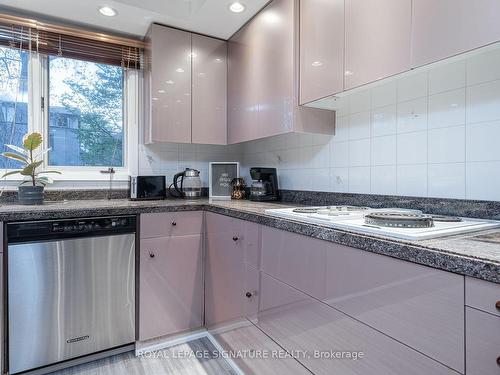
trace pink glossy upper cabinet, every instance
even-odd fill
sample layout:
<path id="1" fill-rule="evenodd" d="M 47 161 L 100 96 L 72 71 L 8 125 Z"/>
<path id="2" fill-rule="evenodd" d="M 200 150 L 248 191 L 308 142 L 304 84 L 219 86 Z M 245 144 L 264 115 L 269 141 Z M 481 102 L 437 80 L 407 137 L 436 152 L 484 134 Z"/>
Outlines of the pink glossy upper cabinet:
<path id="1" fill-rule="evenodd" d="M 221 144 L 223 145 L 227 143 L 227 123 L 226 109 L 227 87 L 227 51 L 226 42 L 221 40 L 193 34 L 192 41 L 192 143 L 211 144 Z"/>
<path id="2" fill-rule="evenodd" d="M 411 11 L 411 0 L 345 0 L 345 9 L 345 89 L 349 89 L 380 79 L 405 71 L 410 69 Z"/>
<path id="3" fill-rule="evenodd" d="M 252 41 L 253 51 L 256 57 L 254 74 L 258 80 L 260 96 L 259 101 L 259 114 L 257 126 L 258 130 L 257 138 L 270 136 L 287 132 L 293 131 L 293 112 L 295 103 L 294 90 L 294 18 L 295 12 L 294 1 L 288 0 L 274 0 L 260 13 L 254 18 L 252 26 L 254 30 Z"/>
<path id="4" fill-rule="evenodd" d="M 320 110 L 299 108 L 298 35 L 299 0 L 275 0 L 270 3 L 229 40 L 228 55 L 229 62 L 228 75 L 228 143 L 237 143 L 289 132 L 300 132 L 332 134 L 334 129 L 333 112 L 324 113 Z"/>
<path id="5" fill-rule="evenodd" d="M 343 91 L 344 63 L 344 0 L 300 0 L 300 105 Z"/>
<path id="6" fill-rule="evenodd" d="M 500 23 L 498 17 L 500 13 L 500 0 L 413 0 L 412 21 L 412 67 L 416 67 L 492 43 L 500 40 Z"/>
<path id="7" fill-rule="evenodd" d="M 150 28 L 149 35 L 151 52 L 150 75 L 151 122 L 149 132 L 149 138 L 145 142 L 170 142 L 191 143 L 191 33 L 154 24 Z"/>
<path id="8" fill-rule="evenodd" d="M 236 33 L 228 42 L 228 143 L 236 143 L 254 139 L 257 133 L 255 126 L 258 122 L 258 91 L 257 78 L 254 74 L 254 63 L 255 55 L 252 51 L 251 40 L 253 29 L 249 24 Z"/>

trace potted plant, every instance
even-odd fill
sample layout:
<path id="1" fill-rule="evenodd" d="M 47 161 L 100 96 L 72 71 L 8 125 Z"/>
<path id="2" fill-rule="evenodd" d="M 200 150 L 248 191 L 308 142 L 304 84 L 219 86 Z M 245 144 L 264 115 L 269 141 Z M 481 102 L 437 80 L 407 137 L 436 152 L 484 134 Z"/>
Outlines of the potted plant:
<path id="1" fill-rule="evenodd" d="M 43 164 L 43 156 L 50 151 L 50 148 L 42 150 L 35 154 L 35 152 L 42 144 L 42 137 L 40 133 L 34 132 L 25 135 L 23 139 L 23 147 L 6 144 L 5 146 L 16 152 L 3 152 L 2 156 L 22 163 L 23 167 L 21 169 L 9 171 L 2 176 L 2 178 L 15 174 L 20 174 L 26 178 L 20 185 L 18 189 L 18 194 L 19 202 L 26 205 L 43 204 L 44 196 L 44 187 L 48 184 L 53 182 L 51 178 L 47 176 L 41 176 L 44 174 L 51 174 L 55 173 L 60 174 L 60 172 L 53 170 L 37 172 L 37 168 Z"/>

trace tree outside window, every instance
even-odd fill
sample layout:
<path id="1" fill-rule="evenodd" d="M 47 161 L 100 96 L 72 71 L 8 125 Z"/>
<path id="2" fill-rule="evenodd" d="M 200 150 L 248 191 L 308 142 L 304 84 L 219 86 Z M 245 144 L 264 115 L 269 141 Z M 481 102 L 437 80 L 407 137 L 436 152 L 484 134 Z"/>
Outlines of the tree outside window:
<path id="1" fill-rule="evenodd" d="M 123 124 L 124 72 L 121 67 L 78 60 L 55 56 L 49 56 L 49 140 L 52 150 L 49 155 L 49 164 L 59 166 L 109 166 L 120 167 L 124 165 L 124 137 Z"/>

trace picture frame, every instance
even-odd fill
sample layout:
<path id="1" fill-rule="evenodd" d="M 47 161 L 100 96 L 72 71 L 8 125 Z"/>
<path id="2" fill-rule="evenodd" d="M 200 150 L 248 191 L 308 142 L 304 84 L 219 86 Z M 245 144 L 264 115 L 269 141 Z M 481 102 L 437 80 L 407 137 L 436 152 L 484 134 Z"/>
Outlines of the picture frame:
<path id="1" fill-rule="evenodd" d="M 209 162 L 209 200 L 231 200 L 231 196 L 232 188 L 231 181 L 240 175 L 240 169 L 239 162 Z"/>

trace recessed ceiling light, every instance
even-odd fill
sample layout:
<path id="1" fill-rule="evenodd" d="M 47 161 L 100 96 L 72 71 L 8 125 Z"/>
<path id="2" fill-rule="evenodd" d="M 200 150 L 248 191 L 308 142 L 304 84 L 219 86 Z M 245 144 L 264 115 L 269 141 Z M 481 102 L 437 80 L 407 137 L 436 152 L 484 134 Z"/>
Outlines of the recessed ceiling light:
<path id="1" fill-rule="evenodd" d="M 319 61 L 314 61 L 311 65 L 314 67 L 318 67 L 323 65 L 323 63 Z"/>
<path id="2" fill-rule="evenodd" d="M 177 67 L 176 72 L 181 73 L 185 72 L 184 71 L 184 69 L 182 68 L 178 68 Z"/>
<path id="3" fill-rule="evenodd" d="M 98 8 L 99 12 L 102 16 L 112 17 L 117 15 L 117 11 L 114 9 L 108 6 L 103 6 Z"/>
<path id="4" fill-rule="evenodd" d="M 240 13 L 244 11 L 246 6 L 239 2 L 233 2 L 229 7 L 230 11 L 234 12 L 235 13 Z"/>
<path id="5" fill-rule="evenodd" d="M 174 81 L 170 80 L 168 80 L 164 83 L 171 85 L 174 84 Z"/>

